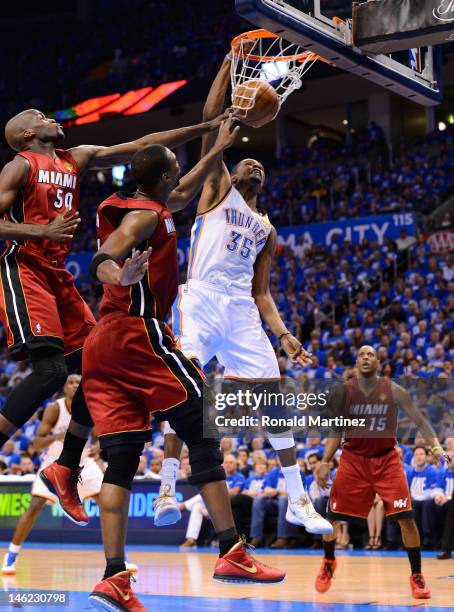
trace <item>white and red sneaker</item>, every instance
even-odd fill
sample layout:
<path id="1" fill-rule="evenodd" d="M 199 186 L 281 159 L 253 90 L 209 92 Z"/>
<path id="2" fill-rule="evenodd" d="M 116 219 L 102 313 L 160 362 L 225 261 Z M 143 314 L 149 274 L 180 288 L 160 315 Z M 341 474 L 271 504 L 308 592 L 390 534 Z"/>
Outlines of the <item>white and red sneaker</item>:
<path id="1" fill-rule="evenodd" d="M 256 583 L 260 584 L 273 583 L 277 583 L 283 581 L 286 575 L 285 571 L 275 568 L 270 567 L 260 562 L 247 552 L 243 542 L 239 541 L 222 557 L 217 560 L 214 571 L 213 579 L 225 583 Z"/>

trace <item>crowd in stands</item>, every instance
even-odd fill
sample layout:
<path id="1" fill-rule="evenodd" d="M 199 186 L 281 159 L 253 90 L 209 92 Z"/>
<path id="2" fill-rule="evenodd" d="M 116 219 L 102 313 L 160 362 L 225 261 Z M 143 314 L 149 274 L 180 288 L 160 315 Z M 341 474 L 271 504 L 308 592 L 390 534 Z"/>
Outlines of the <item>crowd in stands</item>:
<path id="1" fill-rule="evenodd" d="M 389 213 L 416 211 L 426 214 L 439 206 L 454 191 L 454 129 L 433 133 L 411 147 L 403 146 L 389 166 L 387 159 L 375 158 L 375 144 L 371 137 L 371 131 L 380 130 L 379 126 L 372 125 L 367 134 L 359 135 L 348 145 L 317 137 L 309 148 L 284 149 L 281 158 L 269 169 L 269 176 L 265 188 L 264 199 L 266 210 L 275 225 L 303 224 Z M 449 219 L 451 225 L 454 219 Z"/>

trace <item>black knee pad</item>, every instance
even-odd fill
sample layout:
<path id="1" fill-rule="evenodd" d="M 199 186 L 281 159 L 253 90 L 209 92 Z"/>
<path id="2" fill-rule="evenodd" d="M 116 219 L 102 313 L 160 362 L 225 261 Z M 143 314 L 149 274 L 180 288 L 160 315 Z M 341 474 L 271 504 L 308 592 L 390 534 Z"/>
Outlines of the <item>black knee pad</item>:
<path id="1" fill-rule="evenodd" d="M 82 348 L 66 356 L 65 359 L 67 366 L 69 372 L 73 373 L 77 372 L 77 373 L 81 374 L 82 370 Z"/>
<path id="2" fill-rule="evenodd" d="M 104 475 L 103 482 L 111 484 L 130 490 L 132 485 L 133 479 L 138 467 L 141 454 L 143 450 L 143 444 L 127 444 L 118 446 L 108 447 L 103 451 L 103 455 L 108 462 L 108 466 Z"/>
<path id="3" fill-rule="evenodd" d="M 33 367 L 33 371 L 42 389 L 51 396 L 63 387 L 67 379 L 68 371 L 63 352 L 55 350 L 44 352 L 32 352 L 31 357 Z"/>
<path id="4" fill-rule="evenodd" d="M 78 424 L 87 427 L 93 427 L 93 423 L 85 398 L 83 390 L 82 381 L 81 381 L 77 389 L 72 402 L 72 419 Z"/>
<path id="5" fill-rule="evenodd" d="M 222 465 L 223 461 L 223 456 L 220 450 L 218 440 L 208 439 L 203 439 L 195 443 L 188 442 L 189 456 L 189 460 L 191 468 L 191 475 L 188 479 L 190 483 L 196 486 L 200 486 L 207 483 L 212 482 L 225 480 L 226 476 L 225 471 Z"/>

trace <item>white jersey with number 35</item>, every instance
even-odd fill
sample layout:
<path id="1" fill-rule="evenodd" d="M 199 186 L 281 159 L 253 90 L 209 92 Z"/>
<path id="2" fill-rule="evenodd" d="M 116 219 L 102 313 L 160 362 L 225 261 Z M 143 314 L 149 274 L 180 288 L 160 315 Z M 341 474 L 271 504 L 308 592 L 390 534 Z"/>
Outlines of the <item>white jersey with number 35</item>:
<path id="1" fill-rule="evenodd" d="M 272 228 L 267 216 L 261 215 L 252 211 L 238 190 L 233 187 L 222 202 L 213 210 L 197 216 L 191 232 L 191 241 L 188 268 L 188 280 L 192 279 L 232 289 L 236 292 L 251 295 L 254 264 L 258 255 L 264 247 Z"/>

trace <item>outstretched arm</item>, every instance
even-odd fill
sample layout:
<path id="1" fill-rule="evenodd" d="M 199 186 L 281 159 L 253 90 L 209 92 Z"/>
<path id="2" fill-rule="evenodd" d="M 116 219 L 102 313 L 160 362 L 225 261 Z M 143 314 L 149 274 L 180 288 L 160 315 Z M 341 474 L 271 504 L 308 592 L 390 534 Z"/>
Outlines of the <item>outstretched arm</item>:
<path id="1" fill-rule="evenodd" d="M 433 450 L 433 453 L 438 459 L 443 457 L 443 450 L 440 444 L 433 428 L 431 425 L 418 409 L 414 403 L 408 391 L 399 385 L 393 382 L 392 387 L 393 395 L 397 405 L 404 410 L 404 411 L 411 420 L 418 428 L 424 437 L 430 444 Z"/>
<path id="2" fill-rule="evenodd" d="M 275 336 L 279 338 L 283 349 L 294 362 L 298 362 L 304 366 L 311 363 L 311 359 L 310 354 L 305 351 L 300 343 L 287 329 L 280 316 L 269 287 L 269 280 L 272 261 L 275 253 L 277 236 L 273 227 L 265 245 L 255 262 L 253 279 L 252 294 L 260 314 L 262 318 Z"/>
<path id="3" fill-rule="evenodd" d="M 189 141 L 197 138 L 210 131 L 217 129 L 223 119 L 223 115 L 208 121 L 192 126 L 180 128 L 168 131 L 153 133 L 133 141 L 125 143 L 109 146 L 83 145 L 70 149 L 69 152 L 77 163 L 81 171 L 87 167 L 94 169 L 102 169 L 111 167 L 118 163 L 127 163 L 136 152 L 144 148 L 153 144 L 159 144 L 172 148 L 177 147 Z"/>
<path id="4" fill-rule="evenodd" d="M 235 119 L 231 114 L 224 122 L 221 127 L 214 145 L 192 170 L 181 179 L 179 185 L 170 195 L 167 205 L 174 212 L 185 208 L 201 189 L 209 173 L 214 165 L 222 161 L 222 151 L 232 145 L 239 130 L 239 126 L 235 127 Z"/>
<path id="5" fill-rule="evenodd" d="M 151 237 L 158 223 L 158 215 L 155 211 L 136 210 L 126 214 L 120 225 L 107 239 L 95 255 L 92 261 L 92 266 L 96 266 L 96 275 L 99 281 L 109 284 L 127 286 L 139 282 L 147 270 L 148 260 L 152 250 L 145 251 L 144 253 L 134 252 L 135 247 Z M 121 264 L 132 251 L 133 255 Z M 97 266 L 96 261 L 101 261 Z"/>
<path id="6" fill-rule="evenodd" d="M 222 156 L 219 156 L 206 179 L 198 206 L 197 213 L 202 214 L 216 207 L 231 187 L 231 181 L 229 173 L 223 161 Z M 211 120 L 222 112 L 225 106 L 225 99 L 230 76 L 230 60 L 225 58 L 211 86 L 203 111 L 203 118 L 205 122 Z M 216 134 L 205 134 L 202 139 L 201 157 L 203 158 L 214 145 L 216 138 Z"/>
<path id="7" fill-rule="evenodd" d="M 46 225 L 9 222 L 1 218 L 0 223 L 0 240 L 31 240 L 46 239 L 56 241 L 63 241 L 71 239 L 80 221 L 77 213 L 67 211 L 57 217 Z M 12 161 L 5 165 L 0 174 L 0 214 L 5 214 L 10 210 L 19 195 L 22 188 L 26 185 L 29 169 L 29 162 L 21 156 L 16 156 Z"/>

